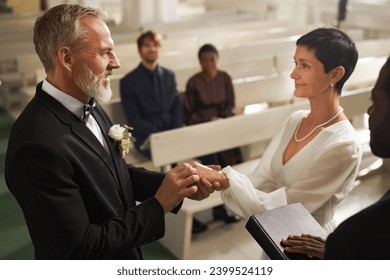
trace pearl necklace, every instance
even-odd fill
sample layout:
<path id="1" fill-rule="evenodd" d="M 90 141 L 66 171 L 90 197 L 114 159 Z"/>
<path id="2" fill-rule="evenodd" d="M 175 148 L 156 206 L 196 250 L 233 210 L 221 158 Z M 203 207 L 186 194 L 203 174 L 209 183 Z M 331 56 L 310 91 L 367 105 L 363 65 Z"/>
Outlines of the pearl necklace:
<path id="1" fill-rule="evenodd" d="M 305 136 L 303 138 L 299 139 L 298 140 L 297 133 L 299 129 L 303 118 L 301 118 L 296 129 L 294 134 L 294 138 L 296 142 L 301 142 L 308 138 L 311 134 L 312 134 L 319 128 L 325 125 L 326 125 L 332 121 L 341 114 L 344 110 L 344 109 L 340 107 L 341 108 L 339 112 L 330 119 L 327 121 L 318 125 L 311 131 Z"/>

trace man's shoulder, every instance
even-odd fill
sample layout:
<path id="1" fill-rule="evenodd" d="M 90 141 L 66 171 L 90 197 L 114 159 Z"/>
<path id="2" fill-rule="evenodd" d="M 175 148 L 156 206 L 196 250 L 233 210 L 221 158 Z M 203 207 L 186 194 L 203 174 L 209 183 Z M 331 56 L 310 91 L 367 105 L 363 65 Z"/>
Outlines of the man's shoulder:
<path id="1" fill-rule="evenodd" d="M 159 71 L 165 75 L 167 75 L 174 76 L 175 74 L 175 72 L 171 69 L 161 65 L 158 65 L 159 69 Z"/>
<path id="2" fill-rule="evenodd" d="M 138 67 L 134 69 L 129 72 L 123 76 L 121 80 L 130 79 L 132 79 L 140 75 L 139 72 L 140 74 L 140 68 Z"/>
<path id="3" fill-rule="evenodd" d="M 382 221 L 384 223 L 390 219 L 390 190 L 383 195 L 383 197 L 376 202 L 352 216 L 347 219 L 342 223 L 339 226 L 336 230 L 344 231 L 348 231 L 354 228 L 359 228 L 362 224 L 367 225 L 371 224 L 372 227 L 381 226 Z"/>

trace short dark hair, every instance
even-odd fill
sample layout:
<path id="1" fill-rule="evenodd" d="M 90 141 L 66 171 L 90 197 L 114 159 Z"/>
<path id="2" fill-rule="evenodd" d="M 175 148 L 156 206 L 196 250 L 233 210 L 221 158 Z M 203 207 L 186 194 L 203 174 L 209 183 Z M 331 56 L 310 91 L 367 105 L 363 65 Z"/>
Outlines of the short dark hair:
<path id="1" fill-rule="evenodd" d="M 383 86 L 385 92 L 390 95 L 390 72 L 388 69 L 387 73 L 387 77 L 385 79 Z M 390 55 L 387 59 L 386 63 L 384 65 L 381 70 L 381 71 L 385 71 L 384 68 L 390 69 Z"/>
<path id="2" fill-rule="evenodd" d="M 157 43 L 161 48 L 161 35 L 154 31 L 150 30 L 147 31 L 143 33 L 138 37 L 137 42 L 138 50 L 140 50 L 145 40 L 145 39 L 149 39 Z"/>
<path id="3" fill-rule="evenodd" d="M 344 32 L 335 28 L 318 28 L 300 37 L 295 44 L 298 46 L 306 46 L 309 50 L 313 50 L 317 59 L 324 65 L 325 73 L 326 73 L 338 66 L 343 66 L 345 70 L 345 75 L 336 83 L 335 87 L 340 94 L 343 86 L 354 70 L 358 59 L 358 52 L 355 44 L 351 38 Z"/>
<path id="4" fill-rule="evenodd" d="M 214 45 L 210 44 L 203 44 L 205 45 L 201 46 L 198 52 L 198 58 L 200 59 L 202 54 L 206 52 L 212 52 L 216 54 L 218 57 L 219 55 L 217 48 Z"/>

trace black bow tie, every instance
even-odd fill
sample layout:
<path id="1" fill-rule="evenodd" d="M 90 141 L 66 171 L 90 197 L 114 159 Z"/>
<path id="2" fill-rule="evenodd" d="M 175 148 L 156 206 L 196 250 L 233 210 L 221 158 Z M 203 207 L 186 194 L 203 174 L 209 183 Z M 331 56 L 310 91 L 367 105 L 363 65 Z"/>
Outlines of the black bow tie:
<path id="1" fill-rule="evenodd" d="M 88 103 L 84 105 L 82 117 L 82 119 L 85 125 L 88 121 L 89 117 L 93 110 L 96 105 L 94 98 L 90 98 L 89 102 Z"/>

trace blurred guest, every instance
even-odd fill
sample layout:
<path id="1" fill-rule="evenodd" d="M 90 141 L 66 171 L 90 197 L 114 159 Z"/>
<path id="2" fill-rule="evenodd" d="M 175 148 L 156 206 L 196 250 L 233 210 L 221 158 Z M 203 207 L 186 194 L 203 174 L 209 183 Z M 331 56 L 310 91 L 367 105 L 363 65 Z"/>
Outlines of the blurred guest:
<path id="1" fill-rule="evenodd" d="M 121 79 L 120 84 L 120 90 L 122 105 L 128 122 L 134 129 L 133 135 L 137 140 L 134 144 L 137 150 L 150 160 L 151 157 L 150 148 L 145 142 L 152 133 L 159 132 L 184 126 L 182 105 L 178 94 L 176 80 L 175 76 L 173 71 L 158 64 L 161 46 L 161 36 L 157 33 L 153 31 L 146 31 L 140 35 L 137 41 L 138 51 L 141 58 L 141 63 L 136 68 Z M 145 143 L 144 147 L 141 146 Z"/>
<path id="2" fill-rule="evenodd" d="M 210 44 L 205 44 L 198 50 L 198 57 L 201 68 L 201 71 L 192 76 L 187 83 L 184 98 L 184 106 L 185 124 L 192 125 L 216 120 L 229 117 L 234 116 L 233 108 L 234 110 L 235 101 L 234 90 L 231 77 L 225 71 L 219 70 L 217 65 L 219 57 L 218 51 L 214 45 Z M 239 148 L 236 148 L 198 157 L 204 165 L 216 164 L 223 167 L 242 162 L 242 157 Z M 224 205 L 213 208 L 213 213 L 214 219 L 221 220 L 228 224 L 239 221 L 239 217 L 232 213 Z"/>

